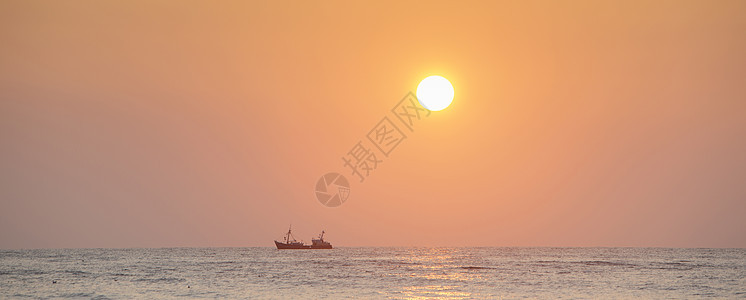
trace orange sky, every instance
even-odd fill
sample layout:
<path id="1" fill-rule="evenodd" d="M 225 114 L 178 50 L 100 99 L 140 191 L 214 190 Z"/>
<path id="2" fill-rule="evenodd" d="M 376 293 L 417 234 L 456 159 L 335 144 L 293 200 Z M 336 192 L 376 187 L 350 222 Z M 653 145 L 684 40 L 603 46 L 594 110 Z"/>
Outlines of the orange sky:
<path id="1" fill-rule="evenodd" d="M 558 1 L 465 2 L 401 1 L 341 2 L 39 1 L 0 1 L 0 248 L 81 247 L 269 246 L 293 223 L 297 237 L 308 241 L 323 228 L 334 246 L 607 246 L 746 247 L 746 1 Z M 353 180 L 350 199 L 338 208 L 326 208 L 314 198 L 315 180 L 328 171 L 346 172 L 341 159 L 407 93 L 415 90 L 420 79 L 437 74 L 449 78 L 457 92 L 452 106 L 427 118 L 362 184 Z"/>

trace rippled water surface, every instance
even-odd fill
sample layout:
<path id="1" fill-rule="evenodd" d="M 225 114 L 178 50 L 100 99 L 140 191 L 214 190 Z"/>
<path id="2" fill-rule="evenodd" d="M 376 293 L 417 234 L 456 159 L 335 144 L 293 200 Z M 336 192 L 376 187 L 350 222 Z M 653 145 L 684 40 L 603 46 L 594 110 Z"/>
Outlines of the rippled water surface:
<path id="1" fill-rule="evenodd" d="M 176 298 L 190 297 L 273 298 L 534 298 L 701 298 L 705 297 L 746 298 L 746 249 L 588 248 L 343 248 L 328 250 L 277 250 L 273 248 L 173 248 L 169 249 L 70 249 L 48 250 L 0 250 L 0 298 Z"/>

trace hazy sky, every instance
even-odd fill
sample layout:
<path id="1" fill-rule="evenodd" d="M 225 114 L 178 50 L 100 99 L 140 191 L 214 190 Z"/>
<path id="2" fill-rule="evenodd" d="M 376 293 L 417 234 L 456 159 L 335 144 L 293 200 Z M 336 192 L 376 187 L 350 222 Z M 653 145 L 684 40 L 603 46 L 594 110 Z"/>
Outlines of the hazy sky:
<path id="1" fill-rule="evenodd" d="M 5 1 L 0 3 L 0 248 L 75 247 L 272 246 L 292 222 L 297 237 L 307 241 L 323 229 L 334 246 L 605 246 L 746 247 L 746 1 L 490 1 L 467 3 L 463 1 L 295 1 Z M 437 74 L 448 78 L 456 88 L 451 107 L 431 115 L 362 183 L 352 179 L 341 158 L 424 77 Z M 316 201 L 313 189 L 319 176 L 332 171 L 344 173 L 353 184 L 349 200 L 340 207 L 328 208 Z"/>

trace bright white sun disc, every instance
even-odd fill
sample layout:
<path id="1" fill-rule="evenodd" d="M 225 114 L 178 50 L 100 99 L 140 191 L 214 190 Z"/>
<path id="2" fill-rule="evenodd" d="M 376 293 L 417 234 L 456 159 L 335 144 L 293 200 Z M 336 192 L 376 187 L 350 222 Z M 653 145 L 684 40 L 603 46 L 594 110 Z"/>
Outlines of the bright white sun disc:
<path id="1" fill-rule="evenodd" d="M 429 76 L 421 81 L 417 88 L 416 95 L 420 104 L 431 111 L 439 111 L 445 109 L 452 103 L 454 96 L 454 89 L 450 82 L 446 78 L 437 75 L 433 76 Z"/>

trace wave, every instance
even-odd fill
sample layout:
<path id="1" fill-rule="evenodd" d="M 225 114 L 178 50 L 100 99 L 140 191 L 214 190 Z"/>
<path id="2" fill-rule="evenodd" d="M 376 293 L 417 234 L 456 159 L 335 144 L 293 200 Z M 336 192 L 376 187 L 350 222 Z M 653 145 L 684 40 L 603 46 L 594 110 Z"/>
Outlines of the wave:
<path id="1" fill-rule="evenodd" d="M 545 265 L 558 264 L 556 265 L 569 264 L 579 264 L 589 266 L 600 266 L 621 267 L 634 267 L 637 265 L 623 262 L 616 262 L 599 260 L 577 261 L 553 261 L 539 260 L 534 263 Z"/>
<path id="2" fill-rule="evenodd" d="M 162 277 L 160 278 L 143 278 L 135 279 L 132 281 L 141 282 L 159 283 L 166 282 L 184 282 L 187 280 L 183 278 L 166 277 Z"/>
<path id="3" fill-rule="evenodd" d="M 463 266 L 459 268 L 470 270 L 475 270 L 492 269 L 497 269 L 493 267 L 475 266 Z"/>
<path id="4" fill-rule="evenodd" d="M 71 298 L 78 299 L 82 298 L 93 299 L 111 299 L 103 295 L 98 295 L 91 293 L 86 293 L 80 292 L 78 293 L 72 293 L 64 294 L 59 297 L 64 298 Z"/>
<path id="5" fill-rule="evenodd" d="M 620 262 L 602 261 L 595 260 L 591 261 L 584 261 L 578 262 L 589 266 L 598 266 L 627 267 L 632 267 L 636 266 L 636 265 L 628 263 Z"/>

